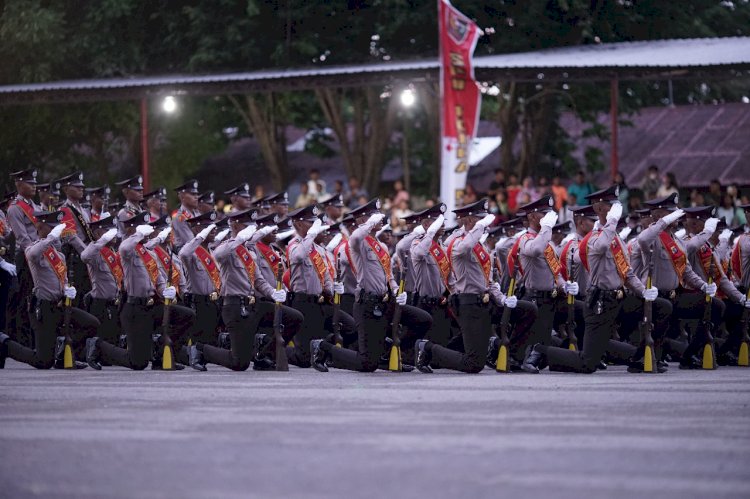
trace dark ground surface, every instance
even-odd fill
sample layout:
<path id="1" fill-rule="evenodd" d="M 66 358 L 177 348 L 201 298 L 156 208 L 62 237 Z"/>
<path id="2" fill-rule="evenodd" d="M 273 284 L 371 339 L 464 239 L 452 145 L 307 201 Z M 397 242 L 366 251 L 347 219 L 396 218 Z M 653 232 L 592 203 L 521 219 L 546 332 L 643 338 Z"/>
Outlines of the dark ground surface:
<path id="1" fill-rule="evenodd" d="M 750 497 L 750 369 L 724 368 L 714 371 L 672 371 L 662 375 L 629 375 L 621 366 L 591 375 L 550 374 L 502 375 L 486 370 L 477 376 L 438 371 L 435 375 L 333 372 L 326 374 L 293 368 L 289 373 L 234 373 L 214 366 L 209 372 L 132 372 L 112 367 L 100 372 L 37 371 L 9 360 L 0 375 L 0 497 L 104 498 L 109 497 L 244 498 L 289 497 L 423 498 L 544 497 Z"/>

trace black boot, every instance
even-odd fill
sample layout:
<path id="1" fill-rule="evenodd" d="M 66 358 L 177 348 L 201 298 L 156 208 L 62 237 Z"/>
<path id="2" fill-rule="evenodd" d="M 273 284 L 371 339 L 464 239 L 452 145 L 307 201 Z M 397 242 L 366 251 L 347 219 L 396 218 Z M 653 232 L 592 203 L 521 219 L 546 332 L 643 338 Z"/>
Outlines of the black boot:
<path id="1" fill-rule="evenodd" d="M 275 363 L 272 358 L 268 354 L 268 346 L 270 342 L 270 337 L 266 334 L 259 333 L 255 335 L 254 344 L 253 370 L 260 371 L 266 371 L 275 370 Z"/>
<path id="2" fill-rule="evenodd" d="M 528 373 L 538 374 L 540 370 L 540 366 L 545 359 L 545 357 L 540 348 L 542 346 L 539 344 L 535 344 L 533 347 L 529 348 L 525 359 L 521 367 L 522 370 Z"/>
<path id="3" fill-rule="evenodd" d="M 122 334 L 124 335 L 119 335 L 118 340 L 118 347 L 122 349 L 127 349 L 127 335 Z"/>
<path id="4" fill-rule="evenodd" d="M 415 347 L 415 365 L 418 370 L 423 373 L 432 373 L 433 371 L 430 365 L 432 355 L 427 349 L 428 340 L 417 340 Z"/>
<path id="5" fill-rule="evenodd" d="M 194 344 L 189 347 L 189 363 L 191 367 L 198 371 L 207 371 L 202 351 L 197 348 L 197 345 Z"/>
<path id="6" fill-rule="evenodd" d="M 0 333 L 0 369 L 4 369 L 5 365 L 5 361 L 8 355 L 8 348 L 7 343 L 9 339 L 10 339 L 8 335 L 4 333 Z"/>
<path id="7" fill-rule="evenodd" d="M 326 361 L 328 356 L 321 346 L 324 340 L 320 339 L 312 340 L 310 344 L 311 359 L 311 363 L 312 367 L 321 372 L 329 372 L 328 368 L 326 365 Z"/>
<path id="8" fill-rule="evenodd" d="M 102 366 L 99 362 L 99 350 L 98 345 L 99 337 L 94 337 L 86 339 L 86 361 L 90 367 L 96 370 L 101 370 Z"/>
<path id="9" fill-rule="evenodd" d="M 688 358 L 688 357 L 683 356 L 681 360 L 680 359 L 679 369 L 688 370 L 695 370 L 702 369 L 702 360 L 695 355 L 693 355 Z"/>
<path id="10" fill-rule="evenodd" d="M 218 346 L 223 349 L 230 350 L 231 350 L 231 343 L 230 334 L 227 332 L 223 332 L 218 335 Z"/>
<path id="11" fill-rule="evenodd" d="M 59 369 L 64 369 L 64 353 L 66 342 L 65 336 L 59 336 L 56 338 L 55 355 L 54 368 Z M 73 367 L 76 369 L 84 369 L 88 367 L 87 363 L 78 361 L 74 359 L 73 362 Z"/>
<path id="12" fill-rule="evenodd" d="M 499 339 L 496 335 L 490 338 L 488 347 L 487 356 L 485 363 L 486 366 L 492 369 L 497 369 L 497 360 L 499 353 L 500 347 L 499 343 Z"/>

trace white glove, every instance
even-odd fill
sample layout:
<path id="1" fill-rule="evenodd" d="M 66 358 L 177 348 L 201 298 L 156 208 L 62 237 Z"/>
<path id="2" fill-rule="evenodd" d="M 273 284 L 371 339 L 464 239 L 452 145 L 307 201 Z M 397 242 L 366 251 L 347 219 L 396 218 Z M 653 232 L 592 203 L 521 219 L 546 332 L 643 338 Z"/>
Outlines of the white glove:
<path id="1" fill-rule="evenodd" d="M 652 288 L 644 289 L 642 296 L 646 301 L 651 301 L 649 302 L 655 301 L 655 300 L 658 296 L 658 289 L 654 287 L 650 287 Z"/>
<path id="2" fill-rule="evenodd" d="M 623 212 L 623 207 L 619 202 L 615 202 L 611 207 L 606 216 L 607 222 L 613 221 L 617 223 L 621 217 Z"/>
<path id="3" fill-rule="evenodd" d="M 256 238 L 261 239 L 278 229 L 279 228 L 275 225 L 270 225 L 257 230 L 257 231 L 254 235 Z"/>
<path id="4" fill-rule="evenodd" d="M 77 292 L 76 288 L 72 286 L 65 286 L 64 291 L 64 296 L 69 299 L 72 300 L 76 298 Z"/>
<path id="5" fill-rule="evenodd" d="M 701 288 L 701 290 L 711 297 L 713 297 L 716 293 L 717 289 L 717 285 L 714 283 L 704 283 L 704 284 Z"/>
<path id="6" fill-rule="evenodd" d="M 488 214 L 483 218 L 476 223 L 476 225 L 485 228 L 489 226 L 493 223 L 495 219 L 495 215 L 491 214 Z"/>
<path id="7" fill-rule="evenodd" d="M 176 295 L 176 288 L 173 286 L 164 287 L 163 296 L 165 299 L 171 300 L 175 299 Z"/>
<path id="8" fill-rule="evenodd" d="M 499 283 L 495 282 L 492 282 L 489 287 L 490 294 L 494 295 L 494 296 L 502 294 L 501 291 Z"/>
<path id="9" fill-rule="evenodd" d="M 111 216 L 112 215 L 108 212 L 104 212 L 100 214 L 100 219 L 104 219 Z"/>
<path id="10" fill-rule="evenodd" d="M 147 225 L 140 225 L 136 227 L 136 233 L 143 237 L 147 237 L 153 233 L 155 229 L 151 226 L 146 224 Z"/>
<path id="11" fill-rule="evenodd" d="M 334 293 L 335 293 L 340 295 L 344 293 L 344 286 L 342 282 L 335 282 L 333 283 L 333 287 Z"/>
<path id="12" fill-rule="evenodd" d="M 214 241 L 214 242 L 219 243 L 230 233 L 230 229 L 224 229 L 215 236 Z"/>
<path id="13" fill-rule="evenodd" d="M 707 219 L 704 225 L 704 231 L 706 231 L 711 234 L 713 234 L 716 230 L 719 222 L 719 218 L 711 218 Z"/>
<path id="14" fill-rule="evenodd" d="M 424 234 L 425 234 L 425 230 L 423 226 L 420 224 L 419 224 L 412 230 L 412 234 L 413 234 L 418 237 Z"/>
<path id="15" fill-rule="evenodd" d="M 729 229 L 724 229 L 720 234 L 718 237 L 719 241 L 726 243 L 728 243 L 728 242 L 732 235 L 732 231 Z"/>
<path id="16" fill-rule="evenodd" d="M 596 220 L 594 224 L 593 230 L 596 231 L 601 229 L 601 225 L 599 221 L 600 220 Z"/>
<path id="17" fill-rule="evenodd" d="M 516 296 L 508 296 L 504 299 L 503 304 L 503 306 L 509 308 L 509 309 L 513 309 L 517 306 L 517 302 L 518 300 Z"/>
<path id="18" fill-rule="evenodd" d="M 739 305 L 741 305 L 746 308 L 750 308 L 750 300 L 748 300 L 746 296 L 743 296 L 743 298 Z"/>
<path id="19" fill-rule="evenodd" d="M 198 237 L 204 240 L 207 238 L 211 231 L 215 229 L 217 225 L 213 224 L 211 224 L 205 228 L 198 233 L 196 237 Z"/>
<path id="20" fill-rule="evenodd" d="M 385 218 L 385 214 L 379 213 L 375 213 L 369 217 L 366 223 L 367 224 L 374 226 Z"/>
<path id="21" fill-rule="evenodd" d="M 271 295 L 271 298 L 276 302 L 284 303 L 286 300 L 287 295 L 285 289 L 280 289 L 282 290 L 274 290 Z"/>
<path id="22" fill-rule="evenodd" d="M 619 235 L 620 239 L 624 241 L 629 236 L 632 231 L 633 230 L 629 227 L 625 227 L 620 231 Z"/>
<path id="23" fill-rule="evenodd" d="M 381 229 L 376 232 L 376 237 L 378 237 L 383 233 L 392 229 L 389 223 L 386 223 Z"/>
<path id="24" fill-rule="evenodd" d="M 164 243 L 166 241 L 170 234 L 172 229 L 171 227 L 168 227 L 164 229 L 156 236 L 156 238 L 160 243 Z"/>
<path id="25" fill-rule="evenodd" d="M 117 235 L 118 230 L 114 228 L 109 230 L 102 235 L 99 240 L 106 244 L 113 240 Z"/>
<path id="26" fill-rule="evenodd" d="M 487 239 L 489 235 L 490 234 L 485 233 L 480 237 L 479 242 L 480 244 L 484 244 Z"/>
<path id="27" fill-rule="evenodd" d="M 241 230 L 237 235 L 237 239 L 241 240 L 243 242 L 249 240 L 256 231 L 257 229 L 255 225 L 251 225 Z"/>
<path id="28" fill-rule="evenodd" d="M 574 296 L 578 295 L 579 291 L 579 286 L 577 282 L 566 281 L 564 288 L 566 294 L 572 295 Z"/>
<path id="29" fill-rule="evenodd" d="M 668 225 L 670 225 L 676 221 L 680 218 L 684 216 L 685 212 L 681 209 L 678 209 L 673 212 L 661 218 Z"/>
<path id="30" fill-rule="evenodd" d="M 686 230 L 685 229 L 681 229 L 677 231 L 676 230 L 675 235 L 676 237 L 681 240 L 684 240 L 687 234 Z"/>
<path id="31" fill-rule="evenodd" d="M 12 276 L 16 276 L 17 274 L 17 270 L 15 265 L 8 262 L 2 259 L 0 259 L 0 268 L 8 273 Z"/>
<path id="32" fill-rule="evenodd" d="M 310 236 L 315 237 L 329 228 L 329 226 L 322 223 L 321 219 L 316 219 L 313 224 L 308 231 L 307 235 Z"/>
<path id="33" fill-rule="evenodd" d="M 53 228 L 49 234 L 49 236 L 55 239 L 59 239 L 62 233 L 65 229 L 66 228 L 66 224 L 59 224 Z"/>
<path id="34" fill-rule="evenodd" d="M 557 213 L 553 211 L 548 211 L 543 217 L 540 221 L 541 228 L 552 228 L 556 224 L 558 217 Z"/>
<path id="35" fill-rule="evenodd" d="M 341 241 L 342 237 L 342 234 L 338 233 L 329 242 L 326 246 L 326 249 L 331 252 L 333 252 L 337 246 L 338 246 Z"/>
<path id="36" fill-rule="evenodd" d="M 405 292 L 401 292 L 403 293 L 398 294 L 395 299 L 397 304 L 401 306 L 405 305 L 407 301 L 407 293 Z"/>
<path id="37" fill-rule="evenodd" d="M 427 232 L 432 235 L 436 234 L 444 224 L 445 220 L 445 219 L 443 215 L 439 215 L 433 223 L 428 227 Z"/>

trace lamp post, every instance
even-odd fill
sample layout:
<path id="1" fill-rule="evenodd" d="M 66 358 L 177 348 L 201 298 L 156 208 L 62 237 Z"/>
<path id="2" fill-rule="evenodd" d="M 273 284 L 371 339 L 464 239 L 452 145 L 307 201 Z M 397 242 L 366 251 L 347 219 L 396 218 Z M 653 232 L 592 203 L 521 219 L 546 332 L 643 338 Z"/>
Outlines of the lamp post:
<path id="1" fill-rule="evenodd" d="M 401 143 L 402 147 L 402 164 L 404 180 L 404 187 L 408 193 L 411 190 L 410 177 L 409 147 L 406 127 L 408 110 L 412 108 L 416 102 L 416 94 L 411 86 L 405 89 L 401 92 L 400 99 L 401 105 L 404 107 L 405 111 L 402 115 L 402 139 Z"/>
<path id="2" fill-rule="evenodd" d="M 141 146 L 141 174 L 143 178 L 143 185 L 146 192 L 150 191 L 149 150 L 148 136 L 149 132 L 147 98 L 143 97 L 140 101 L 140 128 L 141 134 L 140 138 Z M 172 114 L 177 110 L 177 101 L 172 95 L 167 95 L 162 102 L 162 108 L 165 113 Z"/>

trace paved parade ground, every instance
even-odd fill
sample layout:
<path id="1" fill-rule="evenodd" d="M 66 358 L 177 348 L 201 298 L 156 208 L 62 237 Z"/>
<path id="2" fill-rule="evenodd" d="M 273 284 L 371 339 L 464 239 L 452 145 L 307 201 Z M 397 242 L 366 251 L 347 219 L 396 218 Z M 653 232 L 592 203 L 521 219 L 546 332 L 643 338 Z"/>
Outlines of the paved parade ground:
<path id="1" fill-rule="evenodd" d="M 618 497 L 750 497 L 750 370 L 726 368 L 711 372 L 678 371 L 675 364 L 665 376 L 630 375 L 620 366 L 593 375 L 529 374 L 500 375 L 487 370 L 477 376 L 440 372 L 433 375 L 376 373 L 364 374 L 336 371 L 326 374 L 293 368 L 289 373 L 232 372 L 209 365 L 210 372 L 132 372 L 110 367 L 100 372 L 37 371 L 10 360 L 0 375 L 0 497 L 139 498 L 349 497 L 353 498 Z"/>

